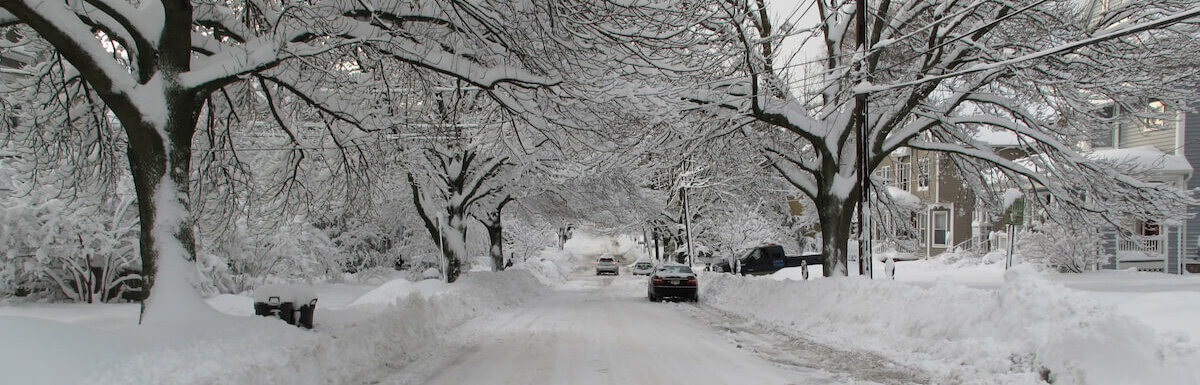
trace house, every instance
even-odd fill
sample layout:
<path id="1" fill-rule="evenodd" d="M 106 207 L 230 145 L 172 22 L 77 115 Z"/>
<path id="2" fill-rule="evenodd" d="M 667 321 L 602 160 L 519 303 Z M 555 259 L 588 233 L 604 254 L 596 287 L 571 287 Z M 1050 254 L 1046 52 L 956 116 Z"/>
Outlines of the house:
<path id="1" fill-rule="evenodd" d="M 1094 159 L 1108 160 L 1126 167 L 1135 168 L 1141 178 L 1147 182 L 1164 184 L 1190 190 L 1200 187 L 1200 179 L 1192 178 L 1192 164 L 1200 164 L 1200 114 L 1186 111 L 1166 111 L 1163 103 L 1152 101 L 1147 106 L 1147 110 L 1138 113 L 1115 111 L 1115 122 L 1111 128 L 1111 148 L 1099 149 L 1090 155 Z M 1188 207 L 1191 218 L 1175 223 L 1130 220 L 1109 234 L 1105 247 L 1109 255 L 1115 255 L 1105 267 L 1118 269 L 1135 268 L 1145 271 L 1159 271 L 1176 274 L 1185 271 L 1185 261 L 1200 258 L 1200 219 L 1196 215 L 1196 207 Z"/>
<path id="2" fill-rule="evenodd" d="M 909 148 L 901 148 L 895 151 L 876 168 L 875 177 L 881 179 L 893 199 L 917 200 L 918 205 L 911 215 L 911 222 L 906 226 L 890 223 L 892 218 L 886 216 L 875 230 L 877 239 L 897 240 L 898 250 L 920 258 L 932 257 L 974 240 L 976 231 L 974 227 L 975 195 L 965 184 L 945 154 Z"/>
<path id="3" fill-rule="evenodd" d="M 1145 181 L 1170 185 L 1189 190 L 1200 187 L 1200 179 L 1191 178 L 1193 164 L 1200 160 L 1200 114 L 1186 111 L 1171 111 L 1165 101 L 1147 101 L 1143 109 L 1136 111 L 1107 108 L 1103 113 L 1114 118 L 1113 126 L 1102 130 L 1111 132 L 1109 148 L 1099 149 L 1090 155 L 1094 159 L 1108 160 L 1118 164 L 1139 168 L 1140 177 Z M 1105 253 L 1112 256 L 1106 268 L 1135 268 L 1146 271 L 1159 271 L 1177 274 L 1184 272 L 1200 273 L 1200 263 L 1187 267 L 1187 261 L 1200 257 L 1200 223 L 1195 207 L 1187 207 L 1190 218 L 1178 223 L 1130 220 L 1106 235 Z M 1106 28 L 1114 23 L 1114 17 L 1120 17 L 1120 10 L 1123 0 L 1089 0 L 1085 4 L 1080 18 L 1089 28 L 1100 29 Z"/>

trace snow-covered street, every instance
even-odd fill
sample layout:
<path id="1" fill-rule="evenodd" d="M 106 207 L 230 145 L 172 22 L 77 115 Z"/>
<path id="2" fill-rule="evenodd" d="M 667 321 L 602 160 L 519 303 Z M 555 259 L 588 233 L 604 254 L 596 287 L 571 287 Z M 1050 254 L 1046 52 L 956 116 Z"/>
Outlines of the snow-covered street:
<path id="1" fill-rule="evenodd" d="M 538 302 L 496 317 L 481 319 L 464 326 L 458 335 L 465 336 L 455 350 L 416 362 L 405 372 L 383 383 L 488 384 L 570 383 L 575 384 L 655 384 L 678 383 L 701 384 L 787 384 L 876 383 L 857 379 L 855 373 L 831 373 L 821 369 L 833 354 L 852 362 L 871 355 L 862 353 L 846 355 L 818 345 L 801 346 L 749 326 L 746 320 L 724 314 L 710 307 L 688 303 L 651 303 L 645 297 L 645 277 L 599 277 L 575 275 L 560 289 Z M 912 383 L 920 378 L 904 371 L 894 370 L 883 372 L 868 367 L 860 372 L 879 380 L 880 373 L 886 373 L 882 383 Z"/>
<path id="2" fill-rule="evenodd" d="M 13 383 L 48 384 L 635 384 L 1040 384 L 1045 376 L 1066 384 L 1193 384 L 1200 374 L 1192 365 L 1200 349 L 1178 321 L 1200 313 L 1187 291 L 1200 287 L 1196 279 L 1133 272 L 1079 276 L 1042 275 L 1024 267 L 1007 273 L 998 265 L 946 265 L 934 260 L 901 264 L 904 281 L 868 280 L 859 278 L 794 280 L 788 271 L 760 278 L 701 272 L 700 303 L 652 303 L 645 298 L 646 277 L 592 275 L 589 259 L 550 251 L 502 273 L 474 272 L 452 286 L 436 280 L 411 281 L 397 277 L 382 277 L 359 283 L 315 283 L 314 288 L 322 299 L 314 330 L 299 329 L 276 320 L 253 315 L 250 295 L 221 295 L 207 299 L 220 315 L 199 309 L 184 323 L 136 325 L 136 305 L 34 304 L 0 307 L 0 371 Z M 1152 296 L 1172 310 L 1121 304 L 1134 296 Z M 1090 278 L 1087 292 L 1061 285 L 1061 279 L 1075 286 Z"/>

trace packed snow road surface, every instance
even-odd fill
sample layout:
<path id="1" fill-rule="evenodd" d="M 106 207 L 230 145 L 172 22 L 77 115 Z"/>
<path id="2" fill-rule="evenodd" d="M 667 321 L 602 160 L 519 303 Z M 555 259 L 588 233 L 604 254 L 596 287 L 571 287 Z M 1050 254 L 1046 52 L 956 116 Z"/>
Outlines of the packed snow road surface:
<path id="1" fill-rule="evenodd" d="M 492 318 L 473 321 L 460 329 L 461 345 L 413 364 L 383 383 L 474 384 L 790 384 L 877 383 L 819 369 L 805 363 L 775 359 L 778 349 L 766 345 L 777 343 L 722 325 L 729 318 L 689 303 L 650 303 L 645 296 L 645 278 L 623 277 L 577 277 L 555 293 L 527 307 Z"/>

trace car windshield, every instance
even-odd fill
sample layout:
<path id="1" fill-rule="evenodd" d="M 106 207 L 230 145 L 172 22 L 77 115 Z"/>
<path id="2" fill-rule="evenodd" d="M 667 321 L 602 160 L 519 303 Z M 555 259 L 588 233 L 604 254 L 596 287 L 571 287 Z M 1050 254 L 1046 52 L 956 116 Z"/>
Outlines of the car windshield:
<path id="1" fill-rule="evenodd" d="M 651 266 L 651 264 L 650 263 L 646 263 L 642 262 L 644 263 L 637 263 L 635 266 L 639 268 L 646 268 Z"/>
<path id="2" fill-rule="evenodd" d="M 660 271 L 668 273 L 685 273 L 689 274 L 693 271 L 687 266 L 664 266 Z"/>

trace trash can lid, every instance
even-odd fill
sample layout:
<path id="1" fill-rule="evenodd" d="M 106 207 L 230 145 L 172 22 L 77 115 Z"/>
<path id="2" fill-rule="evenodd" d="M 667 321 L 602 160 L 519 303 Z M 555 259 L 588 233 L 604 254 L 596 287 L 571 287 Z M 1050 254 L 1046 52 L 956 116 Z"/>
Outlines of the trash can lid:
<path id="1" fill-rule="evenodd" d="M 315 291 L 308 285 L 286 284 L 271 284 L 258 287 L 254 291 L 254 298 L 255 302 L 259 302 L 268 303 L 271 297 L 278 297 L 279 302 L 290 302 L 296 304 L 308 304 L 317 299 Z"/>

